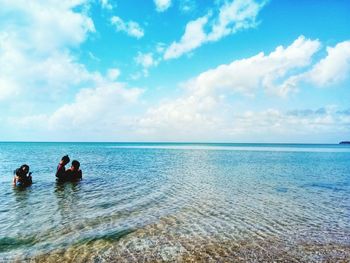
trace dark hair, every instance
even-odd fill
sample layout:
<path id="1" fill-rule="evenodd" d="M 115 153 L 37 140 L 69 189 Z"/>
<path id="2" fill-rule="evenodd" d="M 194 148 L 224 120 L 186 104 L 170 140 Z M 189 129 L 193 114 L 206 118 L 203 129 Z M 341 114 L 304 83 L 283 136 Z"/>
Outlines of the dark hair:
<path id="1" fill-rule="evenodd" d="M 22 165 L 14 171 L 14 174 L 20 177 L 22 177 L 26 175 L 23 170 L 25 170 L 29 171 L 29 166 L 26 164 L 24 164 Z"/>
<path id="2" fill-rule="evenodd" d="M 79 169 L 80 165 L 80 162 L 76 160 L 74 160 L 72 161 L 72 165 L 75 169 Z"/>
<path id="3" fill-rule="evenodd" d="M 69 163 L 70 159 L 68 155 L 64 155 L 66 156 L 63 156 L 61 160 L 66 162 Z"/>
<path id="4" fill-rule="evenodd" d="M 29 166 L 27 164 L 23 164 L 20 168 L 22 171 L 23 169 L 24 168 L 29 171 Z"/>

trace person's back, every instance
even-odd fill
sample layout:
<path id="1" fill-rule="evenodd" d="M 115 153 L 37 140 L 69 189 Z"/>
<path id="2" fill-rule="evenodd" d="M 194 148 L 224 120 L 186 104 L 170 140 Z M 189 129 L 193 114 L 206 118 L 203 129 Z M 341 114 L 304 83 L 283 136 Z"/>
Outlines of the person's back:
<path id="1" fill-rule="evenodd" d="M 28 186 L 32 184 L 32 179 L 31 174 L 33 173 L 29 173 L 29 166 L 25 164 L 19 168 L 14 171 L 15 176 L 14 174 L 13 185 L 16 186 Z"/>
<path id="2" fill-rule="evenodd" d="M 60 162 L 57 167 L 56 173 L 55 177 L 56 175 L 57 180 L 61 181 L 65 181 L 66 179 L 66 172 L 65 165 L 69 163 L 70 161 L 70 159 L 68 155 L 64 155 L 66 156 L 63 156 Z"/>
<path id="3" fill-rule="evenodd" d="M 82 179 L 82 171 L 80 169 L 80 164 L 77 160 L 73 160 L 72 162 L 72 166 L 66 171 L 66 173 L 65 177 L 70 181 L 78 181 Z"/>

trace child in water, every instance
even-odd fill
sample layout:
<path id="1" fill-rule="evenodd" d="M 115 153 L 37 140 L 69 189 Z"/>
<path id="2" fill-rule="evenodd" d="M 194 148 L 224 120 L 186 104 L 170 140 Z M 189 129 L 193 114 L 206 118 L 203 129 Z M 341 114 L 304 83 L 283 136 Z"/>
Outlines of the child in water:
<path id="1" fill-rule="evenodd" d="M 22 165 L 22 166 L 14 171 L 15 177 L 14 175 L 13 184 L 15 186 L 28 186 L 32 184 L 32 179 L 31 172 L 29 172 L 29 166 L 25 164 Z"/>
<path id="2" fill-rule="evenodd" d="M 65 180 L 65 173 L 66 175 L 65 165 L 67 165 L 70 161 L 70 159 L 68 155 L 64 155 L 66 156 L 63 156 L 60 162 L 57 167 L 56 175 L 55 175 L 58 180 L 63 181 Z"/>
<path id="3" fill-rule="evenodd" d="M 72 166 L 66 171 L 66 180 L 71 181 L 78 181 L 82 179 L 82 171 L 80 169 L 80 164 L 77 160 L 73 160 L 72 162 Z"/>

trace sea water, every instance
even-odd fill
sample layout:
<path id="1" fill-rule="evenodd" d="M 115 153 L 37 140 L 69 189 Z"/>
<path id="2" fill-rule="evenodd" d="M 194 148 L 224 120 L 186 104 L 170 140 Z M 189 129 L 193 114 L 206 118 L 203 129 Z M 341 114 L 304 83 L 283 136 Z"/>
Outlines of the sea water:
<path id="1" fill-rule="evenodd" d="M 208 262 L 227 261 L 302 261 L 309 262 L 332 261 L 349 261 L 350 253 L 350 147 L 346 145 L 272 144 L 182 144 L 150 143 L 0 143 L 0 261 L 33 260 L 38 262 L 57 261 L 119 262 L 142 261 L 204 261 Z M 60 158 L 65 154 L 80 161 L 84 176 L 82 182 L 58 184 L 55 180 L 55 171 Z M 29 165 L 33 174 L 33 185 L 25 189 L 12 186 L 13 170 L 25 163 Z"/>

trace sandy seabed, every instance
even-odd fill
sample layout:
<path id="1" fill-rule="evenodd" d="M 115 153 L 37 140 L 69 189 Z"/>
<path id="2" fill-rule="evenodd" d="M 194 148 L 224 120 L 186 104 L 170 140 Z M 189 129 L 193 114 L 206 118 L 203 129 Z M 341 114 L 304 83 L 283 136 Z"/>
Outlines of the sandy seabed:
<path id="1" fill-rule="evenodd" d="M 176 218 L 167 218 L 156 224 L 149 225 L 134 231 L 128 231 L 116 238 L 108 238 L 93 240 L 84 243 L 71 246 L 66 249 L 57 250 L 14 260 L 18 262 L 132 262 L 350 262 L 350 243 L 346 242 L 341 244 L 329 243 L 325 241 L 310 241 L 311 239 L 303 237 L 291 237 L 287 238 L 267 237 L 237 240 L 228 234 L 214 230 L 210 236 L 200 236 L 200 229 L 195 229 L 176 235 L 168 228 L 175 225 Z"/>

